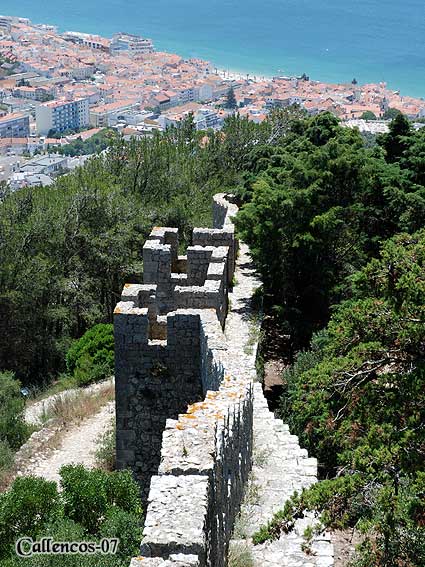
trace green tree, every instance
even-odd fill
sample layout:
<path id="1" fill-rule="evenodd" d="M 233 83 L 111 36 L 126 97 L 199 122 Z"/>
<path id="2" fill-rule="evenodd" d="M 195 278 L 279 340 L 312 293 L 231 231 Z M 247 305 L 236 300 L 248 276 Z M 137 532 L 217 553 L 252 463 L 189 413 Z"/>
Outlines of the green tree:
<path id="1" fill-rule="evenodd" d="M 389 129 L 389 133 L 385 134 L 380 138 L 378 138 L 378 142 L 382 145 L 386 152 L 387 161 L 392 162 L 399 161 L 408 147 L 409 142 L 409 138 L 412 132 L 410 123 L 406 117 L 403 114 L 399 113 L 395 117 L 390 124 Z"/>
<path id="2" fill-rule="evenodd" d="M 84 335 L 74 343 L 68 351 L 66 357 L 67 370 L 76 377 L 79 384 L 86 384 L 106 378 L 112 374 L 114 365 L 114 347 L 113 324 L 98 324 L 93 327 L 84 333 Z"/>
<path id="3" fill-rule="evenodd" d="M 18 381 L 14 379 L 13 374 L 9 372 L 0 372 L 0 442 L 4 443 L 4 448 L 7 453 L 7 447 L 17 450 L 29 437 L 29 429 L 24 420 L 23 416 L 25 404 L 24 399 L 20 391 L 20 385 Z"/>
<path id="4" fill-rule="evenodd" d="M 425 220 L 419 215 L 415 221 L 411 213 L 411 201 L 419 202 L 420 191 L 413 187 L 400 173 L 400 167 L 386 164 L 379 149 L 365 149 L 360 133 L 340 128 L 336 118 L 328 113 L 293 123 L 294 130 L 287 133 L 277 146 L 257 146 L 252 154 L 255 158 L 250 165 L 255 175 L 249 181 L 251 201 L 244 205 L 237 218 L 237 227 L 249 245 L 266 287 L 278 311 L 286 322 L 296 344 L 306 344 L 312 332 L 321 328 L 328 320 L 331 306 L 345 296 L 344 279 L 378 253 L 380 242 L 393 235 L 401 228 L 411 230 L 417 228 L 417 219 Z"/>
<path id="5" fill-rule="evenodd" d="M 370 121 L 372 120 L 376 120 L 377 118 L 375 114 L 371 111 L 366 111 L 361 115 L 361 119 Z"/>
<path id="6" fill-rule="evenodd" d="M 425 230 L 412 234 L 400 234 L 383 244 L 380 258 L 371 260 L 365 267 L 351 277 L 351 298 L 343 302 L 335 309 L 325 333 L 314 338 L 311 353 L 300 354 L 294 366 L 284 374 L 287 390 L 282 398 L 281 415 L 311 453 L 317 456 L 321 467 L 321 476 L 329 479 L 296 498 L 279 518 L 277 532 L 300 510 L 319 508 L 325 512 L 324 522 L 334 527 L 355 526 L 374 536 L 366 539 L 360 559 L 362 565 L 421 565 L 425 558 L 423 517 L 425 513 L 423 465 L 423 418 L 425 409 L 423 345 L 425 341 Z M 269 537 L 270 527 L 256 538 Z"/>
<path id="7" fill-rule="evenodd" d="M 225 106 L 226 109 L 233 110 L 237 108 L 237 102 L 234 90 L 233 86 L 232 88 L 231 86 L 227 92 Z"/>
<path id="8" fill-rule="evenodd" d="M 403 114 L 397 109 L 393 108 L 389 108 L 384 112 L 383 117 L 386 120 L 391 120 L 395 119 L 398 115 Z"/>

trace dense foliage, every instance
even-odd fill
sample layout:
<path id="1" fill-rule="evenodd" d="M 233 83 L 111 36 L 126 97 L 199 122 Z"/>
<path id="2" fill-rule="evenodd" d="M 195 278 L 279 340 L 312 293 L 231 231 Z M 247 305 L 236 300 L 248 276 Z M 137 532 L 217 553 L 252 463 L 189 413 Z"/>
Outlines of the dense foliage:
<path id="1" fill-rule="evenodd" d="M 341 128 L 333 117 L 325 114 L 313 119 L 292 120 L 288 133 L 275 144 L 255 148 L 250 174 L 239 191 L 246 203 L 237 219 L 239 228 L 252 250 L 274 308 L 290 334 L 295 348 L 310 347 L 297 355 L 293 365 L 284 374 L 286 390 L 281 399 L 281 415 L 311 454 L 318 457 L 322 482 L 292 499 L 254 538 L 257 544 L 293 528 L 294 520 L 307 510 L 320 509 L 324 523 L 332 527 L 355 527 L 366 534 L 355 562 L 360 566 L 408 567 L 425 565 L 425 486 L 424 482 L 425 430 L 424 360 L 425 348 L 425 211 L 425 132 L 413 132 L 408 121 L 397 112 L 388 134 L 378 137 L 375 147 L 367 147 L 358 132 Z"/>
<path id="2" fill-rule="evenodd" d="M 0 377 L 0 459 L 5 458 L 4 453 L 8 453 L 8 449 L 17 449 L 25 442 L 29 434 L 29 430 L 23 419 L 24 408 L 25 402 L 20 390 L 20 385 L 10 372 L 1 372 Z M 0 463 L 0 469 L 2 468 Z"/>
<path id="3" fill-rule="evenodd" d="M 239 215 L 238 226 L 245 240 L 249 243 L 267 291 L 272 295 L 276 307 L 284 318 L 297 345 L 305 345 L 313 332 L 322 328 L 329 318 L 331 306 L 347 296 L 346 277 L 351 275 L 369 259 L 376 256 L 383 241 L 400 231 L 414 231 L 423 226 L 425 218 L 425 190 L 412 175 L 421 173 L 421 166 L 416 159 L 417 147 L 399 163 L 386 163 L 384 150 L 379 147 L 367 149 L 357 131 L 340 127 L 335 117 L 325 114 L 313 119 L 293 122 L 290 132 L 275 145 L 258 146 L 252 154 L 252 174 L 245 184 L 242 196 L 249 201 Z M 382 143 L 387 153 L 397 154 L 401 144 L 408 144 L 395 128 Z M 410 143 L 425 146 L 425 135 L 420 133 L 413 136 Z"/>
<path id="4" fill-rule="evenodd" d="M 314 339 L 312 353 L 300 354 L 294 366 L 286 374 L 287 392 L 282 401 L 282 416 L 299 435 L 302 444 L 318 457 L 323 476 L 334 477 L 302 496 L 306 507 L 318 506 L 326 510 L 326 522 L 336 526 L 357 526 L 374 533 L 367 552 L 376 565 L 421 565 L 415 561 L 425 561 L 425 479 L 423 470 L 425 447 L 424 420 L 425 396 L 424 388 L 425 302 L 425 229 L 412 235 L 401 234 L 386 242 L 380 258 L 373 260 L 353 277 L 351 299 L 344 301 L 335 309 L 325 333 Z"/>
<path id="5" fill-rule="evenodd" d="M 61 146 L 51 148 L 51 150 L 64 155 L 72 157 L 91 154 L 97 154 L 106 149 L 116 137 L 116 131 L 113 129 L 106 128 L 87 139 L 83 140 L 81 136 L 79 136 L 68 144 Z"/>
<path id="6" fill-rule="evenodd" d="M 74 339 L 81 337 L 86 330 L 96 324 L 110 322 L 124 282 L 140 282 L 142 246 L 153 225 L 174 226 L 180 228 L 182 239 L 188 242 L 193 225 L 209 225 L 212 194 L 234 183 L 237 171 L 243 168 L 246 149 L 253 146 L 263 133 L 249 121 L 232 118 L 223 133 L 210 133 L 205 140 L 189 120 L 179 129 L 138 141 L 116 140 L 106 154 L 95 158 L 74 173 L 60 178 L 54 186 L 33 189 L 27 188 L 14 193 L 6 192 L 0 207 L 0 369 L 11 370 L 25 383 L 40 383 L 56 376 L 65 369 L 65 355 Z"/>
<path id="7" fill-rule="evenodd" d="M 54 541 L 98 541 L 102 538 L 118 537 L 120 541 L 116 555 L 84 555 L 84 565 L 91 567 L 127 567 L 130 557 L 137 554 L 141 536 L 141 509 L 138 488 L 128 471 L 109 473 L 97 470 L 88 470 L 80 465 L 67 465 L 60 470 L 62 491 L 58 492 L 56 484 L 37 477 L 18 477 L 8 491 L 0 496 L 0 556 L 1 564 L 8 567 L 17 567 L 23 565 L 34 567 L 53 567 L 65 565 L 72 567 L 80 567 L 82 559 L 80 555 L 50 555 L 21 559 L 15 555 L 15 541 L 22 536 L 31 537 L 36 541 L 43 537 L 52 537 Z"/>
<path id="8" fill-rule="evenodd" d="M 0 492 L 5 484 L 7 484 L 9 476 L 13 466 L 15 453 L 27 440 L 31 432 L 31 427 L 25 422 L 24 415 L 24 410 L 25 404 L 24 397 L 21 393 L 21 385 L 14 377 L 13 373 L 9 372 L 0 372 Z"/>
<path id="9" fill-rule="evenodd" d="M 106 378 L 112 374 L 114 365 L 114 346 L 113 325 L 99 323 L 84 333 L 82 337 L 74 342 L 66 354 L 66 361 L 67 371 L 75 377 L 78 385 L 86 385 L 91 382 L 98 381 Z"/>

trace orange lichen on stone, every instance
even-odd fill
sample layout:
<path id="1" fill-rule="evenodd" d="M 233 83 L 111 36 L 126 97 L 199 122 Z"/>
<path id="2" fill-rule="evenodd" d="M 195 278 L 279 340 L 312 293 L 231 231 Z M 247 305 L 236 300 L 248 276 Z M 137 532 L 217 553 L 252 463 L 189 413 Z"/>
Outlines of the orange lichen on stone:
<path id="1" fill-rule="evenodd" d="M 181 423 L 177 423 L 176 425 L 176 429 L 180 430 L 184 430 L 185 428 Z"/>
<path id="2" fill-rule="evenodd" d="M 184 414 L 183 413 L 182 418 L 191 419 L 196 419 L 197 417 L 196 415 L 190 414 Z"/>
<path id="3" fill-rule="evenodd" d="M 134 284 L 129 283 L 125 283 L 124 286 L 125 287 L 127 288 L 132 286 Z"/>
<path id="4" fill-rule="evenodd" d="M 217 398 L 217 397 L 219 393 L 218 391 L 214 392 L 215 391 L 208 391 L 206 395 L 206 398 L 209 399 L 213 399 Z"/>
<path id="5" fill-rule="evenodd" d="M 228 392 L 227 395 L 227 397 L 232 398 L 238 398 L 242 396 L 239 393 L 235 392 Z"/>
<path id="6" fill-rule="evenodd" d="M 118 307 L 117 306 L 114 310 L 114 314 L 119 314 L 121 313 L 121 309 Z"/>

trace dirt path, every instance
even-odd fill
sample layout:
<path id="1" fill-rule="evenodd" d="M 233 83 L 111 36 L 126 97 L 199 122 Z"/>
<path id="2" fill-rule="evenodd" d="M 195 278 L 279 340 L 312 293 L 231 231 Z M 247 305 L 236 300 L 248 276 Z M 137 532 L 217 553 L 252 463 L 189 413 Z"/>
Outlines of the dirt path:
<path id="1" fill-rule="evenodd" d="M 38 425 L 42 425 L 44 417 L 54 406 L 57 401 L 72 398 L 83 393 L 88 396 L 107 389 L 115 382 L 112 378 L 104 381 L 94 384 L 85 388 L 66 390 L 43 399 L 35 403 L 31 403 L 26 407 L 24 416 L 27 423 Z"/>
<path id="2" fill-rule="evenodd" d="M 38 454 L 33 457 L 25 473 L 43 477 L 48 480 L 53 480 L 59 483 L 59 470 L 64 464 L 79 463 L 83 464 L 87 467 L 91 467 L 95 466 L 95 452 L 97 448 L 96 442 L 100 435 L 106 431 L 109 427 L 114 414 L 114 401 L 108 403 L 97 413 L 78 425 L 72 426 L 70 430 L 64 434 L 59 447 L 46 454 Z"/>

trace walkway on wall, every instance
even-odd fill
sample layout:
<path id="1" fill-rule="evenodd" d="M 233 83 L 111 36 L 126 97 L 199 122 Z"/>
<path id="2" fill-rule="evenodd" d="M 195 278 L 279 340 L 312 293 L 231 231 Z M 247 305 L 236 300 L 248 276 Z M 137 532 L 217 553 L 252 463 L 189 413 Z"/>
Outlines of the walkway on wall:
<path id="1" fill-rule="evenodd" d="M 253 467 L 250 484 L 247 493 L 235 531 L 235 537 L 245 537 L 245 544 L 250 550 L 256 567 L 331 567 L 333 563 L 333 547 L 328 533 L 319 535 L 307 546 L 303 535 L 306 528 L 314 523 L 313 516 L 296 522 L 295 530 L 288 534 L 282 534 L 278 540 L 255 546 L 251 544 L 250 536 L 271 519 L 274 513 L 283 508 L 283 504 L 295 491 L 311 485 L 317 480 L 317 462 L 315 458 L 309 458 L 306 450 L 300 448 L 297 437 L 290 434 L 289 427 L 269 411 L 266 400 L 263 395 L 261 385 L 257 383 L 254 387 L 254 446 Z"/>
<path id="2" fill-rule="evenodd" d="M 252 474 L 238 521 L 234 531 L 234 537 L 243 539 L 242 546 L 248 547 L 256 567 L 332 567 L 334 563 L 333 556 L 333 547 L 328 533 L 316 536 L 309 547 L 305 547 L 306 542 L 303 536 L 305 529 L 314 522 L 312 517 L 297 521 L 294 531 L 289 534 L 284 534 L 276 541 L 256 546 L 252 545 L 251 536 L 263 524 L 270 520 L 275 512 L 283 508 L 285 502 L 295 490 L 299 491 L 317 481 L 317 459 L 308 457 L 307 450 L 300 448 L 297 436 L 291 435 L 288 427 L 270 411 L 260 383 L 254 383 L 254 449 Z M 234 351 L 235 360 L 241 361 L 241 352 L 248 358 L 255 358 L 258 339 L 258 320 L 252 319 L 249 325 L 243 325 L 241 319 L 253 317 L 250 306 L 246 305 L 246 298 L 251 298 L 260 282 L 256 277 L 248 247 L 241 243 L 235 274 L 237 284 L 229 295 L 231 309 L 226 321 L 225 333 L 228 340 L 229 348 Z"/>

